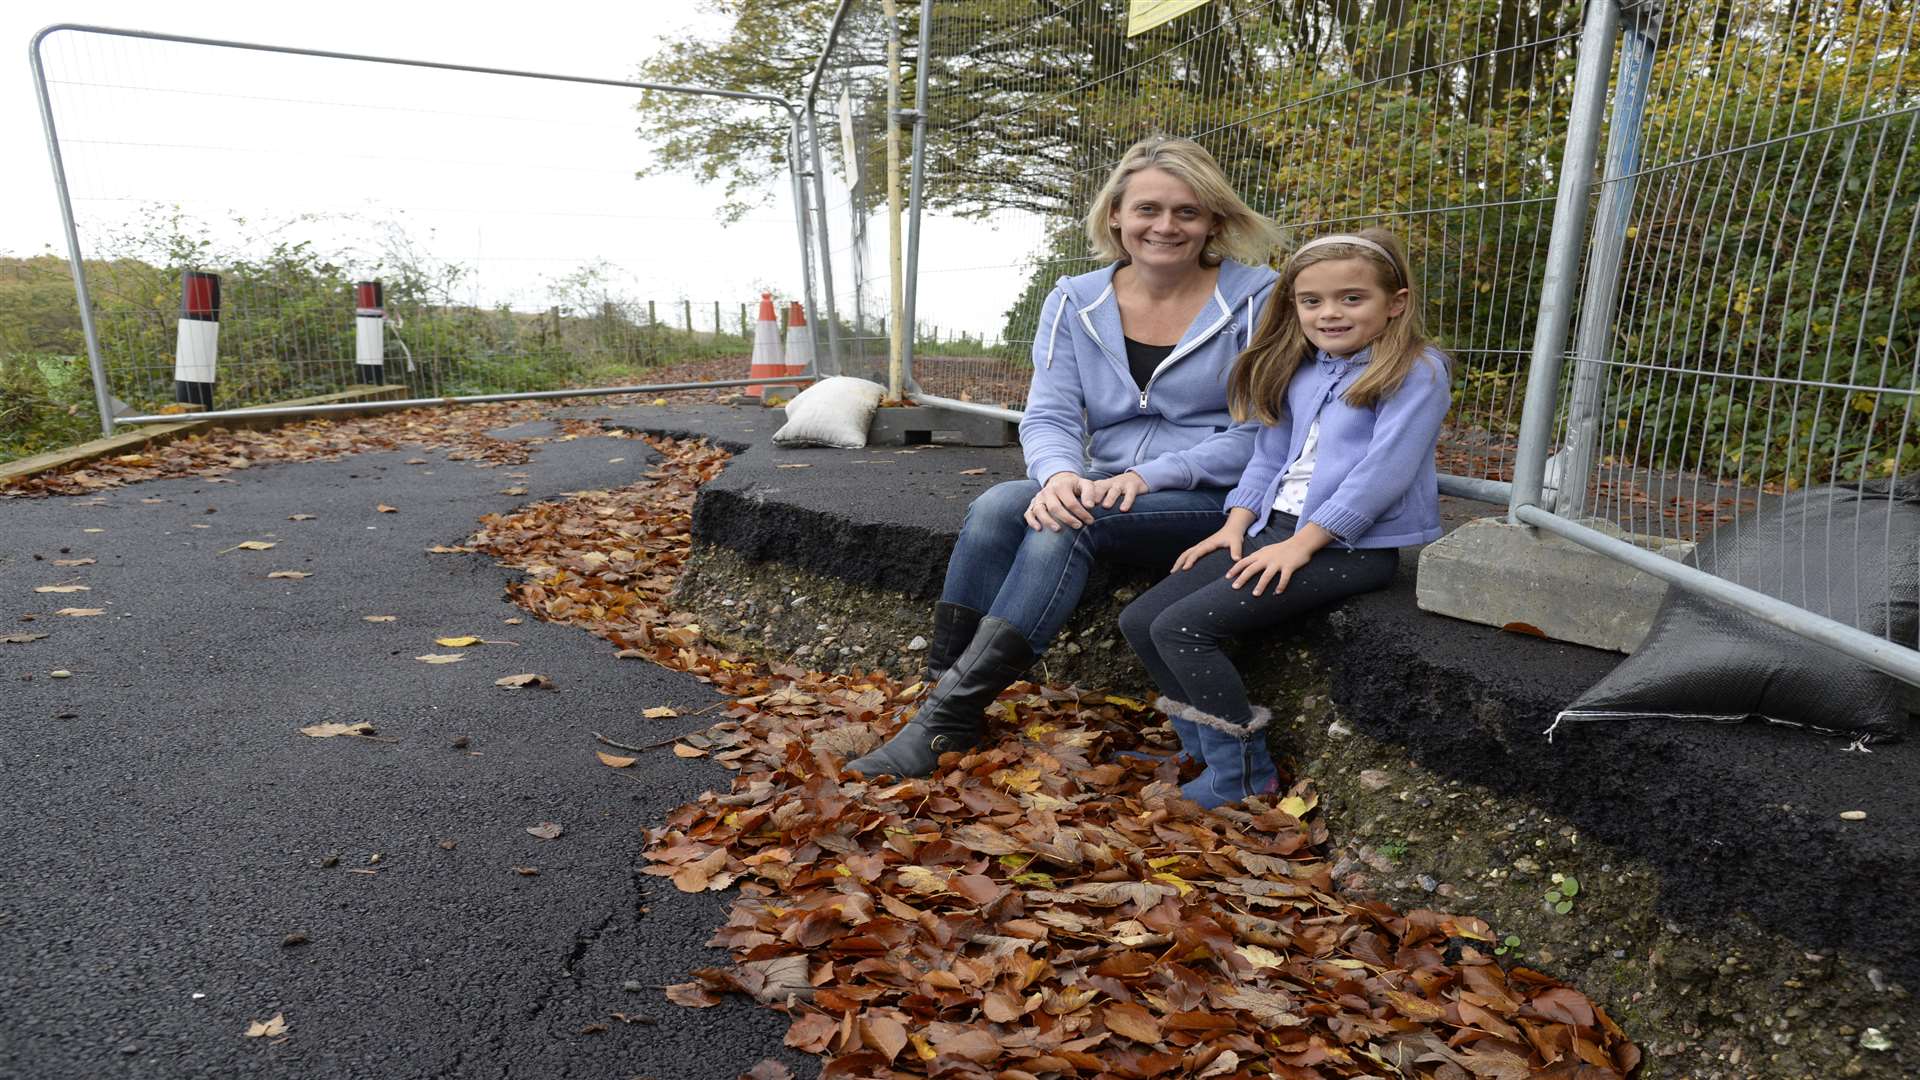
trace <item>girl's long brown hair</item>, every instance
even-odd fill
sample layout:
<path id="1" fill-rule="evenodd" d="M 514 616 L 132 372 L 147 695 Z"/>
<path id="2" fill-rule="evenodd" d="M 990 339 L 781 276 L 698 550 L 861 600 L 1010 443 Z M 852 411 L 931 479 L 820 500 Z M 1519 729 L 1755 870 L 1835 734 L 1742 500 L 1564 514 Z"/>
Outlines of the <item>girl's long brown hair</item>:
<path id="1" fill-rule="evenodd" d="M 1390 319 L 1381 337 L 1372 343 L 1371 357 L 1360 377 L 1345 391 L 1344 400 L 1356 407 L 1371 407 L 1396 392 L 1427 347 L 1419 296 L 1403 249 L 1395 235 L 1380 229 L 1368 229 L 1355 234 L 1389 251 L 1389 259 L 1368 247 L 1349 243 L 1324 244 L 1289 259 L 1267 304 L 1252 342 L 1236 361 L 1228 380 L 1228 405 L 1236 421 L 1252 417 L 1267 425 L 1277 423 L 1285 408 L 1285 393 L 1299 366 L 1313 355 L 1314 349 L 1302 330 L 1293 295 L 1295 279 L 1304 268 L 1324 262 L 1358 258 L 1375 268 L 1378 284 L 1390 296 L 1403 288 L 1408 291 L 1402 313 Z"/>

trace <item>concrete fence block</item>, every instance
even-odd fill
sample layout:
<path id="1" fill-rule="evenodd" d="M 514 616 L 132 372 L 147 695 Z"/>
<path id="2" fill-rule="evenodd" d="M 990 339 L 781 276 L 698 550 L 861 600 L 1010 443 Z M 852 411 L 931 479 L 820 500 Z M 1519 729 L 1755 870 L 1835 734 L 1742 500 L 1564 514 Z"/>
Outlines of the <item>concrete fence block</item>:
<path id="1" fill-rule="evenodd" d="M 869 431 L 869 445 L 922 445 L 933 442 L 937 433 L 955 433 L 967 446 L 998 447 L 1018 443 L 1017 425 L 994 417 L 923 406 L 900 407 L 884 407 L 877 409 Z"/>
<path id="2" fill-rule="evenodd" d="M 1665 583 L 1567 540 L 1495 517 L 1472 521 L 1422 550 L 1415 599 L 1422 610 L 1492 626 L 1526 624 L 1553 639 L 1630 654 L 1644 639 L 1667 588 Z M 1613 525 L 1589 520 L 1584 523 L 1676 560 L 1684 559 L 1693 549 L 1693 543 L 1625 533 Z"/>

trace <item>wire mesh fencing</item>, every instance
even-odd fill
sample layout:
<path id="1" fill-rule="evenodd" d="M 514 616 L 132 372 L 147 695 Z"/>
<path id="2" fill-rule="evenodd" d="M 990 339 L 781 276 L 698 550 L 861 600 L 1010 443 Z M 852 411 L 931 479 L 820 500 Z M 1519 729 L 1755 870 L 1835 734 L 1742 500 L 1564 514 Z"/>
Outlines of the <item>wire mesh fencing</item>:
<path id="1" fill-rule="evenodd" d="M 1721 571 L 1817 614 L 1880 610 L 1880 636 L 1893 638 L 1898 612 L 1920 601 L 1901 569 L 1913 554 L 1894 550 L 1884 496 L 1915 496 L 1914 400 L 1920 364 L 1920 282 L 1915 250 L 1920 171 L 1913 140 L 1920 121 L 1920 57 L 1914 53 L 1917 16 L 1911 6 L 1872 0 L 1825 4 L 1751 2 L 1703 7 L 1626 5 L 1622 83 L 1634 72 L 1645 99 L 1636 148 L 1610 157 L 1597 190 L 1601 207 L 1616 201 L 1622 212 L 1595 222 L 1594 252 L 1617 243 L 1619 262 L 1588 261 L 1582 328 L 1569 352 L 1572 368 L 1555 421 L 1559 489 L 1546 504 L 1565 518 L 1598 517 L 1635 534 L 1712 542 L 1708 556 L 1723 564 L 1764 528 L 1777 548 L 1829 554 Z M 1783 513 L 1788 500 L 1818 499 L 1818 510 Z"/>
<path id="2" fill-rule="evenodd" d="M 737 356 L 736 378 L 748 377 L 749 332 L 741 314 L 759 293 L 690 300 L 748 267 L 783 300 L 809 297 L 795 220 L 770 209 L 723 230 L 692 181 L 646 174 L 646 150 L 631 136 L 640 83 L 472 69 L 76 27 L 55 29 L 35 42 L 50 115 L 106 382 L 133 413 L 150 412 L 180 396 L 176 351 L 189 352 L 183 317 L 215 322 L 209 404 L 216 410 L 317 396 L 366 384 L 370 367 L 415 398 L 649 383 L 669 361 Z M 217 273 L 219 310 L 210 317 L 184 310 L 180 280 L 185 271 Z M 376 334 L 355 332 L 369 309 L 356 284 L 379 281 Z M 771 98 L 742 106 L 780 110 Z"/>
<path id="3" fill-rule="evenodd" d="M 1226 0 L 1187 6 L 1158 26 L 1131 26 L 1125 0 L 932 2 L 922 5 L 930 42 L 916 61 L 926 67 L 923 238 L 912 297 L 919 323 L 911 375 L 923 399 L 1022 409 L 1041 304 L 1058 278 L 1099 267 L 1080 228 L 1089 199 L 1127 146 L 1152 133 L 1188 136 L 1209 147 L 1246 201 L 1282 225 L 1281 252 L 1321 233 L 1385 226 L 1407 241 L 1430 330 L 1454 359 L 1454 403 L 1439 450 L 1444 486 L 1513 502 L 1514 515 L 1629 559 L 1578 524 L 1597 521 L 1646 542 L 1700 539 L 1714 527 L 1757 523 L 1769 500 L 1826 484 L 1916 496 L 1913 400 L 1920 354 L 1920 277 L 1913 272 L 1920 165 L 1911 154 L 1920 101 L 1915 9 L 1891 0 L 1739 0 L 1690 8 L 1641 0 Z M 1859 607 L 1860 571 L 1779 567 L 1768 587 L 1800 607 L 1786 622 L 1906 677 L 1920 668 L 1806 615 Z M 1899 564 L 1891 535 L 1859 536 L 1863 566 Z M 1824 534 L 1864 528 L 1833 513 L 1819 520 Z M 1754 592 L 1737 602 L 1783 617 Z"/>
<path id="4" fill-rule="evenodd" d="M 972 356 L 943 356 L 953 348 L 916 349 L 914 378 L 931 394 L 1021 408 L 1040 303 L 1059 277 L 1097 268 L 1079 224 L 1090 198 L 1127 146 L 1152 133 L 1184 135 L 1207 145 L 1246 201 L 1281 224 L 1288 246 L 1322 233 L 1379 225 L 1397 231 L 1409 244 L 1431 325 L 1455 359 L 1457 397 L 1443 468 L 1458 475 L 1503 479 L 1510 473 L 1519 394 L 1540 288 L 1538 260 L 1545 249 L 1581 5 L 1573 2 L 1315 4 L 1292 2 L 1213 4 L 1129 37 L 1126 4 L 1113 0 L 1050 4 L 997 0 L 986 3 L 933 3 L 926 195 L 928 210 L 984 222 L 992 239 L 968 248 L 924 247 L 916 297 L 922 322 L 955 325 L 955 298 L 1000 297 L 995 321 L 971 326 L 983 346 Z"/>
<path id="5" fill-rule="evenodd" d="M 1920 341 L 1920 288 L 1913 280 L 1920 160 L 1913 153 L 1920 101 L 1920 58 L 1913 51 L 1916 19 L 1910 7 L 1854 1 L 1820 5 L 1755 3 L 1667 11 L 1656 41 L 1638 167 L 1602 182 L 1632 190 L 1614 322 L 1600 352 L 1575 352 L 1576 363 L 1598 367 L 1603 390 L 1563 420 L 1565 444 L 1592 443 L 1589 483 L 1572 483 L 1559 508 L 1619 519 L 1638 532 L 1682 538 L 1751 507 L 1763 495 L 1825 484 L 1896 480 L 1920 464 L 1910 433 Z"/>

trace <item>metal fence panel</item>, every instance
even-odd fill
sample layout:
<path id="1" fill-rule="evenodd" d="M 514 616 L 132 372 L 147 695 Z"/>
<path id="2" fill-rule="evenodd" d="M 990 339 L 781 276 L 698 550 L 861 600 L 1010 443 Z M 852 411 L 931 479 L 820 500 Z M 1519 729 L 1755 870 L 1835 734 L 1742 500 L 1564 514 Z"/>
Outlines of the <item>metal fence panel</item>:
<path id="1" fill-rule="evenodd" d="M 1563 517 L 1596 516 L 1655 537 L 1730 541 L 1788 493 L 1829 485 L 1883 485 L 1910 490 L 1920 451 L 1912 437 L 1920 351 L 1920 288 L 1915 248 L 1920 171 L 1913 140 L 1920 121 L 1920 55 L 1914 50 L 1917 16 L 1910 6 L 1872 0 L 1809 4 L 1758 1 L 1702 7 L 1667 6 L 1655 36 L 1638 166 L 1602 179 L 1632 192 L 1611 326 L 1576 345 L 1571 359 L 1594 375 L 1588 401 L 1567 400 L 1558 419 L 1569 476 L 1555 508 Z M 1857 610 L 1862 596 L 1889 588 L 1889 580 L 1864 580 L 1860 566 L 1899 564 L 1884 535 L 1863 535 L 1856 510 L 1827 513 L 1805 527 L 1862 556 L 1855 565 L 1810 565 L 1795 559 L 1767 571 L 1772 591 L 1813 614 Z M 1778 536 L 1791 550 L 1809 537 Z"/>
<path id="2" fill-rule="evenodd" d="M 1323 233 L 1379 225 L 1398 231 L 1408 242 L 1432 325 L 1456 361 L 1456 402 L 1442 470 L 1465 476 L 1504 479 L 1510 475 L 1524 368 L 1536 307 L 1582 6 L 1560 0 L 1452 0 L 1436 3 L 1214 3 L 1130 38 L 1121 1 L 933 3 L 926 197 L 929 212 L 982 219 L 1004 240 L 989 250 L 923 248 L 916 294 L 923 334 L 957 321 L 942 314 L 944 298 L 988 292 L 1008 297 L 998 325 L 966 327 L 978 345 L 918 339 L 914 375 L 922 389 L 939 396 L 1022 407 L 1039 304 L 1058 277 L 1096 268 L 1078 224 L 1093 193 L 1127 145 L 1154 132 L 1190 136 L 1210 147 L 1249 204 L 1280 222 L 1287 246 Z"/>
<path id="3" fill-rule="evenodd" d="M 1089 198 L 1126 146 L 1151 133 L 1187 135 L 1209 146 L 1249 202 L 1282 225 L 1287 246 L 1326 232 L 1384 225 L 1407 239 L 1432 330 L 1456 360 L 1454 407 L 1440 449 L 1444 487 L 1516 499 L 1516 517 L 1627 557 L 1630 553 L 1577 521 L 1595 518 L 1660 538 L 1697 538 L 1717 524 L 1738 527 L 1773 497 L 1821 484 L 1883 484 L 1905 491 L 1917 464 L 1911 432 L 1920 340 L 1920 277 L 1913 272 L 1920 165 L 1911 155 L 1920 97 L 1914 10 L 1891 0 L 1745 0 L 1690 8 L 1640 0 L 1219 0 L 1130 37 L 1125 0 L 928 2 L 926 133 L 924 214 L 985 224 L 990 243 L 923 243 L 912 291 L 917 317 L 912 377 L 923 399 L 1020 410 L 1039 307 L 1057 277 L 1096 268 L 1078 224 Z M 1781 568 L 1777 589 L 1796 609 L 1662 565 L 1656 571 L 1913 679 L 1920 667 L 1909 654 L 1823 618 L 1884 586 L 1844 567 Z M 1875 566 L 1890 564 L 1887 537 L 1859 537 Z M 1000 298 L 1004 314 L 981 320 L 980 298 Z M 1830 516 L 1826 535 L 1860 527 Z"/>
<path id="4" fill-rule="evenodd" d="M 64 177 L 98 351 L 113 394 L 141 413 L 173 401 L 181 270 L 215 270 L 222 276 L 215 408 L 241 407 L 344 390 L 367 380 L 356 358 L 354 282 L 379 279 L 384 287 L 384 325 L 373 337 L 384 380 L 426 397 L 646 383 L 662 362 L 690 355 L 738 358 L 694 378 L 747 377 L 749 295 L 694 299 L 685 289 L 696 278 L 687 256 L 761 267 L 763 279 L 784 282 L 778 300 L 808 299 L 813 290 L 794 222 L 769 211 L 757 230 L 726 233 L 703 212 L 688 213 L 685 182 L 639 175 L 646 156 L 631 134 L 634 101 L 646 84 L 321 53 L 80 27 L 62 27 L 36 38 L 35 60 L 45 74 L 47 120 Z M 730 95 L 750 108 L 786 107 L 765 95 Z"/>

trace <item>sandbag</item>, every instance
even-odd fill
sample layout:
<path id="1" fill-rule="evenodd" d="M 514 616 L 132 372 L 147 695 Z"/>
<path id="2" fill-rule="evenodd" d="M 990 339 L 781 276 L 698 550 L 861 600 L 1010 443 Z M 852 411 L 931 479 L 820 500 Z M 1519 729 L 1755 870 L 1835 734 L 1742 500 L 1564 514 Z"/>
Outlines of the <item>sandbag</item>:
<path id="1" fill-rule="evenodd" d="M 1565 720 L 1686 719 L 1736 722 L 1755 718 L 1851 737 L 1857 745 L 1900 739 L 1906 723 L 1903 683 L 1833 649 L 1686 590 L 1670 586 L 1646 639 L 1634 654 L 1558 715 L 1549 735 Z M 1765 498 L 1754 514 L 1720 527 L 1701 541 L 1687 562 L 1715 575 L 1913 649 L 1920 644 L 1920 483 L 1904 477 L 1896 485 L 1883 481 L 1831 485 Z"/>
<path id="2" fill-rule="evenodd" d="M 860 449 L 866 446 L 869 428 L 885 389 L 876 383 L 855 377 L 833 376 L 813 384 L 791 399 L 785 406 L 787 421 L 773 436 L 773 442 L 784 447 L 820 446 L 847 449 Z"/>

